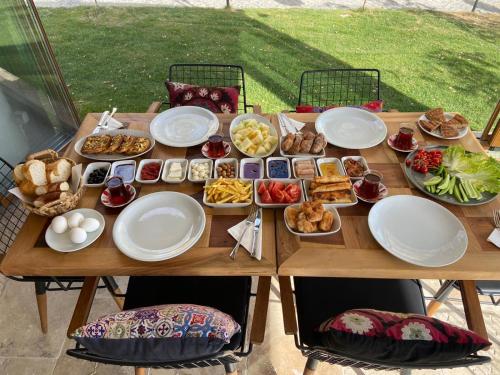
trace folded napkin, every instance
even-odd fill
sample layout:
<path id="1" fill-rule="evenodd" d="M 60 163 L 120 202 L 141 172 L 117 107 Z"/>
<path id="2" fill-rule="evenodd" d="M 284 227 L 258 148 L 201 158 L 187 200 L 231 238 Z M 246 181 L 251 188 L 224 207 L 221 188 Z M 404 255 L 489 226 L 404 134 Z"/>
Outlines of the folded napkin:
<path id="1" fill-rule="evenodd" d="M 118 129 L 124 126 L 123 125 L 120 121 L 119 121 L 112 117 L 108 117 L 108 118 L 103 126 L 104 129 L 111 130 Z"/>
<path id="2" fill-rule="evenodd" d="M 488 241 L 493 243 L 495 245 L 500 248 L 500 230 L 499 228 L 495 228 L 487 239 Z"/>
<path id="3" fill-rule="evenodd" d="M 251 251 L 250 247 L 251 247 L 252 238 L 253 234 L 253 223 L 247 230 L 240 244 L 242 246 L 249 252 Z M 237 241 L 246 225 L 245 220 L 228 229 L 228 233 Z M 256 252 L 254 256 L 257 260 L 261 260 L 262 256 L 262 234 L 263 222 L 262 222 L 258 233 L 257 244 Z"/>
<path id="4" fill-rule="evenodd" d="M 296 133 L 300 131 L 305 125 L 305 123 L 289 118 L 284 114 L 280 113 L 279 118 L 281 134 L 283 136 L 287 135 L 289 133 Z"/>

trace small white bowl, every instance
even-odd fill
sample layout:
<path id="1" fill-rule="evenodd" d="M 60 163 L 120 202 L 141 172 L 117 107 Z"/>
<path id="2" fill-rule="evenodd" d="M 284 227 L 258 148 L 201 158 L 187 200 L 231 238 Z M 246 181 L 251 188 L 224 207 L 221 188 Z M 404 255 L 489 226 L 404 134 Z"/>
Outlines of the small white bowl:
<path id="1" fill-rule="evenodd" d="M 216 178 L 223 177 L 218 175 L 217 168 L 220 164 L 227 163 L 232 164 L 234 167 L 234 171 L 235 175 L 234 178 L 238 178 L 238 160 L 235 158 L 223 158 L 215 160 L 214 171 L 214 178 Z"/>
<path id="2" fill-rule="evenodd" d="M 232 208 L 245 207 L 250 205 L 253 201 L 253 196 L 250 197 L 250 201 L 247 203 L 218 203 L 208 202 L 207 199 L 207 190 L 206 188 L 212 183 L 217 181 L 218 179 L 211 178 L 206 180 L 203 198 L 203 203 L 207 206 L 218 208 Z M 237 179 L 244 182 L 252 184 L 254 180 L 248 179 Z M 251 196 L 253 193 L 253 185 L 250 190 L 251 192 Z"/>
<path id="3" fill-rule="evenodd" d="M 196 183 L 202 183 L 206 181 L 207 179 L 193 179 L 192 172 L 192 167 L 197 164 L 204 163 L 208 163 L 209 167 L 208 179 L 209 179 L 211 178 L 213 170 L 213 160 L 209 159 L 199 158 L 201 159 L 192 159 L 189 164 L 188 176 L 188 180 L 191 182 Z"/>
<path id="4" fill-rule="evenodd" d="M 240 177 L 245 178 L 249 178 L 244 175 L 244 166 L 249 163 L 255 163 L 259 165 L 260 169 L 258 178 L 263 180 L 264 176 L 264 162 L 262 158 L 242 158 L 240 162 L 240 169 L 239 173 Z"/>
<path id="5" fill-rule="evenodd" d="M 281 178 L 271 177 L 270 174 L 271 168 L 270 170 L 269 163 L 272 161 L 276 161 L 280 160 L 286 162 L 287 166 L 288 175 L 286 177 L 282 177 L 287 179 L 291 178 L 292 174 L 291 173 L 290 162 L 288 158 L 284 157 L 270 157 L 266 159 L 266 168 L 267 178 L 272 179 L 283 179 Z"/>
<path id="6" fill-rule="evenodd" d="M 142 160 L 141 160 L 137 169 L 135 180 L 140 183 L 145 184 L 150 184 L 157 183 L 159 180 L 161 175 L 163 164 L 163 160 L 161 159 L 144 159 Z M 158 175 L 156 179 L 150 180 L 145 180 L 141 179 L 141 173 L 144 166 L 149 163 L 159 163 L 160 165 L 160 170 L 158 171 Z"/>
<path id="7" fill-rule="evenodd" d="M 83 184 L 88 187 L 99 187 L 104 186 L 105 183 L 110 173 L 111 167 L 111 163 L 107 162 L 94 162 L 88 164 L 83 175 Z M 93 184 L 88 183 L 88 179 L 91 173 L 96 170 L 101 168 L 106 168 L 107 172 L 104 179 L 101 183 Z"/>
<path id="8" fill-rule="evenodd" d="M 366 160 L 363 156 L 345 156 L 341 158 L 341 160 L 342 166 L 346 172 L 346 176 L 347 175 L 347 171 L 344 166 L 344 164 L 345 160 L 350 159 L 352 159 L 361 162 L 365 169 L 365 172 L 370 170 L 368 164 Z M 352 181 L 353 180 L 358 180 L 363 178 L 362 176 L 360 177 L 350 177 Z"/>
<path id="9" fill-rule="evenodd" d="M 324 205 L 324 209 L 332 212 L 334 216 L 333 224 L 331 230 L 327 232 L 322 232 L 320 231 L 312 233 L 304 233 L 296 231 L 291 229 L 286 219 L 286 211 L 291 208 L 299 209 L 301 204 L 296 204 L 287 207 L 284 211 L 284 220 L 287 228 L 292 234 L 303 237 L 314 237 L 330 235 L 335 233 L 339 231 L 341 227 L 341 220 L 337 210 L 335 207 Z"/>
<path id="10" fill-rule="evenodd" d="M 324 176 L 321 170 L 321 165 L 324 164 L 329 163 L 333 163 L 337 166 L 338 175 L 344 176 L 347 174 L 346 173 L 341 162 L 338 158 L 333 157 L 330 157 L 326 158 L 320 158 L 316 160 L 317 166 L 318 171 L 320 176 Z"/>
<path id="11" fill-rule="evenodd" d="M 163 182 L 174 184 L 181 183 L 186 179 L 188 167 L 188 160 L 186 159 L 169 159 L 164 162 L 164 165 L 161 178 Z M 175 179 L 169 179 L 168 176 L 169 175 L 171 166 L 174 162 L 177 162 L 181 164 L 182 171 L 182 175 L 180 179 L 179 180 Z"/>
<path id="12" fill-rule="evenodd" d="M 347 207 L 356 205 L 358 203 L 358 199 L 352 187 L 351 187 L 350 191 L 351 195 L 351 202 L 333 203 L 324 203 L 324 206 L 330 206 L 339 208 L 343 207 Z M 303 182 L 303 191 L 305 196 L 305 200 L 308 201 L 308 200 L 312 200 L 309 196 L 309 187 L 311 183 L 312 180 L 306 179 L 305 179 L 301 182 Z"/>
<path id="13" fill-rule="evenodd" d="M 295 163 L 299 161 L 311 161 L 314 169 L 315 175 L 316 176 L 318 176 L 319 175 L 316 163 L 314 158 L 310 157 L 295 157 L 294 159 L 293 157 L 291 161 L 293 173 L 294 178 L 303 179 L 305 178 L 303 178 L 298 176 L 296 172 Z"/>
<path id="14" fill-rule="evenodd" d="M 118 166 L 123 165 L 132 165 L 133 169 L 132 178 L 127 180 L 123 179 L 123 182 L 129 184 L 133 183 L 134 179 L 135 179 L 136 165 L 136 161 L 134 160 L 124 160 L 122 161 L 117 161 L 113 162 L 111 166 L 111 170 L 109 176 L 116 176 L 115 171 Z"/>
<path id="15" fill-rule="evenodd" d="M 255 179 L 254 182 L 254 199 L 256 204 L 261 207 L 266 208 L 276 208 L 285 207 L 299 203 L 303 202 L 305 197 L 302 184 L 300 179 Z M 282 183 L 286 185 L 291 184 L 297 184 L 301 191 L 301 195 L 298 201 L 293 203 L 263 203 L 258 193 L 258 189 L 261 182 L 263 182 L 267 188 L 271 181 L 274 181 Z"/>

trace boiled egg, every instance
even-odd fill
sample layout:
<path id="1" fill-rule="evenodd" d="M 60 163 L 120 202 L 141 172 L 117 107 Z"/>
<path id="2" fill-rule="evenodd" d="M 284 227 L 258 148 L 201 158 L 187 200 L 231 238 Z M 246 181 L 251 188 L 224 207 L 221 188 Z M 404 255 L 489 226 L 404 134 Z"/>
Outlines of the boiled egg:
<path id="1" fill-rule="evenodd" d="M 68 226 L 71 228 L 75 228 L 79 227 L 84 220 L 84 216 L 80 213 L 76 212 L 76 213 L 71 214 L 68 219 Z"/>
<path id="2" fill-rule="evenodd" d="M 60 234 L 64 233 L 67 229 L 68 228 L 68 224 L 67 219 L 63 216 L 57 216 L 55 217 L 54 217 L 51 223 L 51 227 L 54 232 L 58 234 Z"/>
<path id="3" fill-rule="evenodd" d="M 100 224 L 98 220 L 94 218 L 87 218 L 83 220 L 84 221 L 80 224 L 80 228 L 84 229 L 87 233 L 93 232 L 97 230 L 99 228 Z"/>
<path id="4" fill-rule="evenodd" d="M 72 228 L 69 234 L 70 234 L 70 239 L 72 243 L 78 244 L 83 243 L 87 238 L 87 234 L 85 230 L 79 227 L 75 227 L 77 228 Z"/>

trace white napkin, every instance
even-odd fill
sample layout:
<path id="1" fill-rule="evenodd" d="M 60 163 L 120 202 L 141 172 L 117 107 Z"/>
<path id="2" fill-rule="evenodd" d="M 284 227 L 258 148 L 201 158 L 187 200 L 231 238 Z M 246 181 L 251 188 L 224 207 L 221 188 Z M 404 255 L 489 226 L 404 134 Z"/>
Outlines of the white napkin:
<path id="1" fill-rule="evenodd" d="M 109 117 L 103 127 L 104 128 L 108 130 L 112 130 L 121 128 L 123 125 L 121 122 L 112 117 Z"/>
<path id="2" fill-rule="evenodd" d="M 500 248 L 500 230 L 499 228 L 495 228 L 497 229 L 494 229 L 487 239 L 488 241 L 493 243 L 495 245 Z"/>
<path id="3" fill-rule="evenodd" d="M 242 246 L 249 252 L 251 251 L 250 247 L 251 247 L 252 238 L 253 234 L 253 224 L 251 224 L 247 230 L 240 244 Z M 237 241 L 239 238 L 242 232 L 245 227 L 245 220 L 228 229 L 228 233 Z M 257 245 L 256 252 L 254 257 L 258 260 L 261 260 L 262 256 L 262 231 L 263 223 L 261 220 L 261 225 L 259 229 L 257 241 Z"/>
<path id="4" fill-rule="evenodd" d="M 297 133 L 301 131 L 301 130 L 305 125 L 305 123 L 289 118 L 284 114 L 280 113 L 279 116 L 280 123 L 280 127 L 282 135 L 283 136 L 287 135 L 289 133 Z"/>

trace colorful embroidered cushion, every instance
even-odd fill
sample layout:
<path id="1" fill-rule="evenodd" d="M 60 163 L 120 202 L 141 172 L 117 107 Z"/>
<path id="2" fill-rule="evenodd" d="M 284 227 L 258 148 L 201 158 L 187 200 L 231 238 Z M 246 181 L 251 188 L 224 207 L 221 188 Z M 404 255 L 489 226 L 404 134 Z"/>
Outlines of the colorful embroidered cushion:
<path id="1" fill-rule="evenodd" d="M 188 84 L 176 82 L 166 81 L 167 89 L 169 93 L 170 107 L 187 106 L 197 106 L 202 107 L 214 113 L 237 113 L 238 109 L 238 100 L 240 92 L 240 86 L 224 87 L 214 87 L 196 86 Z"/>
<path id="2" fill-rule="evenodd" d="M 193 359 L 211 355 L 220 351 L 241 328 L 229 315 L 210 307 L 186 304 L 169 304 L 124 311 L 104 316 L 76 330 L 72 337 L 91 352 L 104 357 L 137 361 L 173 361 Z"/>
<path id="3" fill-rule="evenodd" d="M 450 361 L 463 358 L 468 355 L 491 345 L 488 341 L 471 331 L 463 329 L 437 319 L 417 314 L 402 314 L 366 309 L 356 309 L 347 311 L 323 322 L 318 329 L 323 345 L 330 349 L 359 359 L 411 363 L 432 363 Z"/>
<path id="4" fill-rule="evenodd" d="M 317 106 L 305 105 L 299 105 L 295 107 L 297 113 L 321 113 L 327 110 L 334 108 L 343 107 L 341 106 L 332 105 L 321 107 Z M 365 103 L 359 106 L 349 106 L 347 107 L 359 108 L 367 110 L 371 112 L 382 112 L 384 103 L 382 99 L 369 102 Z"/>

